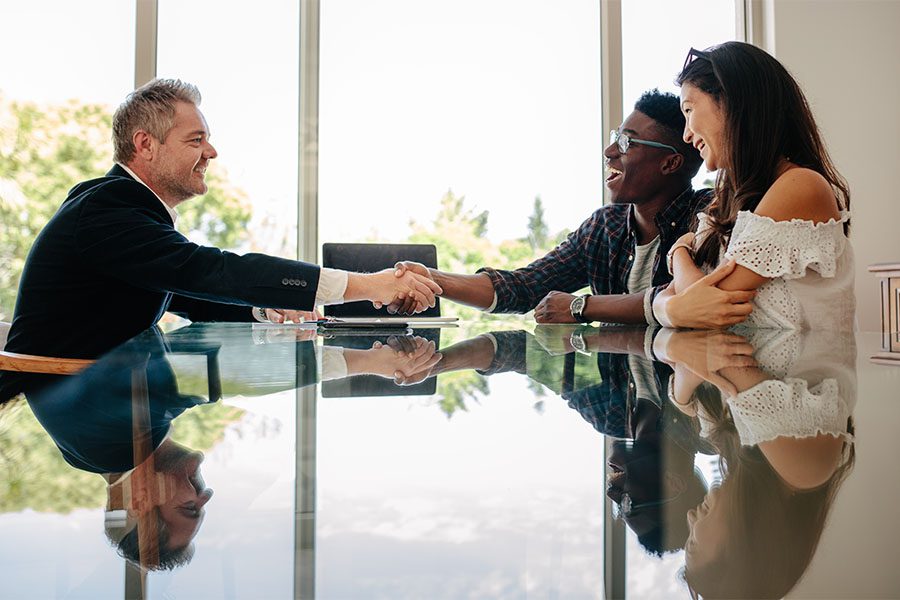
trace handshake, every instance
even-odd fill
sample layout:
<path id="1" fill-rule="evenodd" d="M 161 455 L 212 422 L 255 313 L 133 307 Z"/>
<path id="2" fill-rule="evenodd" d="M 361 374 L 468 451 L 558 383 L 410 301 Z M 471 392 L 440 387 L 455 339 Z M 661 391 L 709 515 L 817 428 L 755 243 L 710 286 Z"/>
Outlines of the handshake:
<path id="1" fill-rule="evenodd" d="M 347 286 L 342 299 L 346 302 L 369 300 L 378 308 L 386 306 L 391 314 L 409 315 L 422 312 L 435 305 L 435 297 L 443 293 L 442 287 L 434 281 L 427 267 L 416 262 L 398 262 L 396 266 L 373 273 L 347 272 Z M 319 311 L 307 311 L 266 308 L 265 315 L 268 320 L 276 323 L 301 322 L 321 319 Z"/>
<path id="2" fill-rule="evenodd" d="M 435 297 L 442 294 L 443 290 L 434 280 L 433 276 L 428 268 L 420 263 L 408 261 L 403 261 L 396 263 L 393 272 L 395 292 L 391 298 L 371 300 L 376 309 L 386 307 L 389 314 L 410 315 L 422 312 L 428 308 L 435 306 Z M 391 271 L 389 268 L 374 275 Z"/>

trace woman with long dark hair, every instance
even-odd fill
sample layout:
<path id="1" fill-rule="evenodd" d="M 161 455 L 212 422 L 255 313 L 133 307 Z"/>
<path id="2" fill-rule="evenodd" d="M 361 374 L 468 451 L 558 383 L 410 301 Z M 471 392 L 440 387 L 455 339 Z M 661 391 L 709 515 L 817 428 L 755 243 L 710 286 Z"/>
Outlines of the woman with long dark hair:
<path id="1" fill-rule="evenodd" d="M 746 43 L 730 42 L 703 51 L 691 50 L 676 83 L 681 86 L 681 106 L 687 120 L 683 139 L 698 149 L 709 170 L 718 170 L 714 201 L 705 214 L 699 214 L 697 228 L 674 244 L 668 258 L 674 277 L 672 285 L 657 296 L 653 310 L 665 325 L 680 326 L 692 306 L 688 289 L 719 264 L 728 263 L 716 285 L 723 290 L 757 290 L 752 312 L 746 321 L 749 326 L 800 329 L 853 329 L 855 308 L 853 255 L 848 238 L 850 196 L 848 186 L 832 163 L 807 102 L 797 82 L 779 62 L 764 51 Z M 744 319 L 735 313 L 732 324 Z"/>

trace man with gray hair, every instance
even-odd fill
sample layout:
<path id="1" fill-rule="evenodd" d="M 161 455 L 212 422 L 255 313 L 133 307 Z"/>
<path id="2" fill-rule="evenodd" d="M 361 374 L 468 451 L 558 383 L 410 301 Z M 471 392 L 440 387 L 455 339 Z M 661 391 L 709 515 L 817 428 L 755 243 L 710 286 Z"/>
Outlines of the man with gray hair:
<path id="1" fill-rule="evenodd" d="M 192 243 L 174 228 L 179 203 L 206 192 L 205 173 L 210 161 L 217 157 L 205 119 L 198 107 L 202 98 L 196 86 L 176 80 L 156 79 L 131 93 L 113 116 L 114 166 L 105 176 L 76 185 L 37 238 L 26 260 L 6 349 L 13 352 L 75 358 L 95 358 L 156 323 L 166 310 L 183 313 L 193 320 L 249 321 L 300 317 L 298 311 L 311 311 L 318 305 L 360 300 L 390 302 L 398 297 L 415 297 L 418 311 L 432 305 L 441 287 L 415 272 L 397 276 L 390 269 L 365 275 L 321 268 L 315 265 L 259 254 L 240 255 Z"/>

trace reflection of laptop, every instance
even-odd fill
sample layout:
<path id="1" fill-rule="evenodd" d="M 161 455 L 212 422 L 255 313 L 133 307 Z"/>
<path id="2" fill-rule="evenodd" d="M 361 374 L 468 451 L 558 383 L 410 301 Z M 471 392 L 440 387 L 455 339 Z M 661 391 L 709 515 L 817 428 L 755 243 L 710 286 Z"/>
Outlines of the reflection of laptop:
<path id="1" fill-rule="evenodd" d="M 325 267 L 360 272 L 373 272 L 392 267 L 399 261 L 407 260 L 421 263 L 428 267 L 437 268 L 436 246 L 428 244 L 334 243 L 324 243 L 322 250 L 322 266 Z M 375 309 L 371 302 L 364 301 L 325 306 L 325 315 L 339 318 L 350 317 L 392 317 L 385 308 Z M 435 306 L 415 315 L 416 321 L 424 317 L 440 317 L 440 304 L 437 298 Z"/>

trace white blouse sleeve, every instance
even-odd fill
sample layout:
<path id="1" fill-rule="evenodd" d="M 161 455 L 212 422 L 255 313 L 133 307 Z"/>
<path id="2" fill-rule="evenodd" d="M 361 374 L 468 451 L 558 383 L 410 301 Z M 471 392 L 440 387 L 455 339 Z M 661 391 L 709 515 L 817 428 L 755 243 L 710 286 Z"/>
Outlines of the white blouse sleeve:
<path id="1" fill-rule="evenodd" d="M 836 379 L 828 378 L 811 388 L 806 380 L 787 377 L 784 381 L 767 380 L 727 400 L 742 445 L 754 445 L 780 437 L 806 438 L 822 434 L 827 434 L 851 440 L 852 436 L 848 432 L 849 407 L 839 394 L 839 387 Z"/>
<path id="2" fill-rule="evenodd" d="M 736 220 L 726 254 L 726 258 L 733 258 L 739 264 L 764 277 L 771 278 L 797 279 L 805 276 L 807 268 L 814 270 L 824 277 L 835 277 L 837 260 L 844 250 L 847 241 L 843 231 L 843 223 L 849 219 L 849 212 L 842 211 L 840 220 L 833 219 L 823 223 L 814 223 L 808 220 L 794 219 L 790 221 L 779 221 L 747 211 L 740 211 Z"/>

